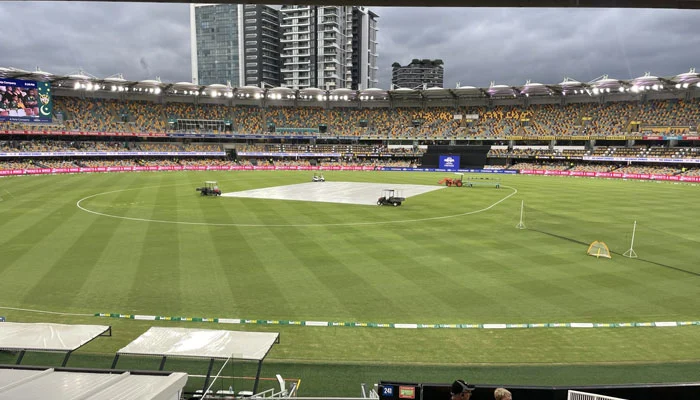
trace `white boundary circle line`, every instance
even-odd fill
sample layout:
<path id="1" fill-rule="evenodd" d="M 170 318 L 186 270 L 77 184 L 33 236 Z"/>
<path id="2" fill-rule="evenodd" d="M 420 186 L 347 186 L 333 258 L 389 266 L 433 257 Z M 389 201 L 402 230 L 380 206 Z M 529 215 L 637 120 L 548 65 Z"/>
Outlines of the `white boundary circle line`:
<path id="1" fill-rule="evenodd" d="M 517 189 L 509 186 L 501 185 L 501 188 L 507 188 L 512 190 L 511 193 L 487 207 L 481 209 L 458 214 L 425 218 L 389 221 L 357 222 L 341 223 L 319 224 L 250 224 L 228 223 L 217 223 L 197 222 L 175 221 L 140 218 L 121 216 L 109 214 L 91 210 L 86 208 L 80 204 L 84 201 L 98 196 L 137 189 L 123 189 L 99 193 L 88 196 L 81 199 L 76 202 L 76 206 L 83 211 L 100 216 L 139 222 L 151 222 L 169 224 L 175 224 L 197 226 L 219 226 L 242 227 L 317 227 L 340 226 L 364 226 L 393 224 L 419 222 L 446 219 L 475 214 L 487 211 L 518 193 Z"/>

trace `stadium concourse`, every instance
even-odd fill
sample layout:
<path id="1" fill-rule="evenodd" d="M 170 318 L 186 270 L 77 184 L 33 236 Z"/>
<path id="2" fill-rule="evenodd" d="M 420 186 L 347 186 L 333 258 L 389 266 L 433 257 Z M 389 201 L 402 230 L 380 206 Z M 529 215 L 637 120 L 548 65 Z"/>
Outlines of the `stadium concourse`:
<path id="1" fill-rule="evenodd" d="M 437 167 L 424 164 L 430 145 L 477 145 L 490 147 L 484 167 L 528 171 L 555 171 L 559 174 L 663 175 L 678 178 L 700 176 L 700 75 L 694 70 L 667 78 L 648 75 L 624 82 L 604 76 L 587 84 L 568 79 L 558 84 L 529 83 L 519 87 L 496 85 L 486 88 L 471 87 L 391 90 L 369 89 L 360 91 L 305 89 L 210 86 L 152 81 L 129 82 L 122 79 L 98 79 L 83 75 L 58 76 L 42 71 L 31 72 L 0 67 L 0 78 L 50 82 L 53 108 L 49 120 L 34 122 L 19 109 L 0 108 L 0 174 L 87 172 L 114 170 L 193 169 L 209 168 L 222 169 L 270 168 L 275 169 L 368 169 Z"/>

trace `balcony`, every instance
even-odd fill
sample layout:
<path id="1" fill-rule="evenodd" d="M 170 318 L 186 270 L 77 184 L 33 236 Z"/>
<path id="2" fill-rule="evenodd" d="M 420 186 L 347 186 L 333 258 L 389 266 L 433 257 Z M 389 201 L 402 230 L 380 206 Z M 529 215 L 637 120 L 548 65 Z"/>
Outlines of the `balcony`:
<path id="1" fill-rule="evenodd" d="M 286 69 L 282 69 L 281 72 L 284 73 L 292 73 L 297 72 L 297 73 L 301 72 L 310 73 L 310 69 L 308 68 L 303 69 L 299 68 L 288 68 Z"/>
<path id="2" fill-rule="evenodd" d="M 301 53 L 293 54 L 295 53 L 287 54 L 280 54 L 281 58 L 301 57 L 309 57 L 312 55 L 308 52 L 304 52 L 306 53 Z"/>
<path id="3" fill-rule="evenodd" d="M 271 11 L 265 8 L 262 8 L 262 14 L 265 14 L 269 16 L 273 17 L 273 19 L 277 20 L 279 17 L 279 15 L 274 13 Z"/>

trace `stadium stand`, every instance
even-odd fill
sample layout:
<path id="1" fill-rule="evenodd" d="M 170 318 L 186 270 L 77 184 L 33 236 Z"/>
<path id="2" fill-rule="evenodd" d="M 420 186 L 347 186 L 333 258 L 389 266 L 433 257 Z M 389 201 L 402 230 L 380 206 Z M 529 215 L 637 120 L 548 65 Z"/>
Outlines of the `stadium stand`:
<path id="1" fill-rule="evenodd" d="M 700 94 L 678 98 L 625 98 L 621 101 L 599 101 L 593 97 L 581 102 L 532 104 L 515 101 L 511 104 L 432 106 L 417 102 L 411 106 L 388 107 L 384 105 L 365 108 L 321 105 L 238 104 L 208 98 L 158 102 L 121 96 L 113 98 L 93 97 L 88 92 L 77 95 L 71 91 L 57 92 L 54 97 L 54 117 L 51 123 L 0 122 L 1 169 L 63 168 L 107 166 L 315 166 L 419 167 L 428 145 L 490 145 L 487 168 L 566 170 L 574 172 L 647 172 L 695 176 L 700 158 L 698 127 L 700 120 Z M 169 153 L 157 157 L 149 153 Z"/>

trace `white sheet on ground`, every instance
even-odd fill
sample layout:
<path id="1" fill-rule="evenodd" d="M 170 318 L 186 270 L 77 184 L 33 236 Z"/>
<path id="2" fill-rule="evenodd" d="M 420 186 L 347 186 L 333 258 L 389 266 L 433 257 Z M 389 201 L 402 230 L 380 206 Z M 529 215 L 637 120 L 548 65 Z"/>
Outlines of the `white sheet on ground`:
<path id="1" fill-rule="evenodd" d="M 263 188 L 222 194 L 223 197 L 236 197 L 266 199 L 289 200 L 368 205 L 376 205 L 383 189 L 397 189 L 402 190 L 403 197 L 408 198 L 436 190 L 444 189 L 446 186 L 381 183 L 349 182 L 327 182 L 311 182 L 299 184 Z"/>

